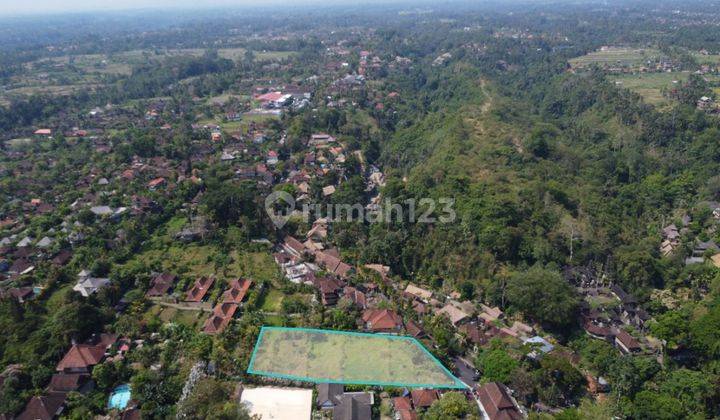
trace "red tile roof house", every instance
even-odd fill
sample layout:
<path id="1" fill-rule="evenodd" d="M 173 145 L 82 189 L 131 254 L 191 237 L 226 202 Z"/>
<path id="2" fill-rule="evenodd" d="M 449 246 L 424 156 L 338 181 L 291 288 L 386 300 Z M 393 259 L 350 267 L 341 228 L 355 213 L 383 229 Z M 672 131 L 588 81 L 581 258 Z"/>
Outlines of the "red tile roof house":
<path id="1" fill-rule="evenodd" d="M 396 418 L 399 418 L 399 420 L 413 420 L 417 419 L 417 413 L 413 409 L 411 400 L 407 397 L 396 397 L 392 399 L 393 407 L 396 413 Z"/>
<path id="2" fill-rule="evenodd" d="M 75 374 L 57 373 L 52 376 L 50 383 L 47 388 L 47 392 L 61 392 L 65 393 L 73 391 L 83 393 L 89 392 L 93 387 L 93 383 L 89 374 L 73 373 Z"/>
<path id="3" fill-rule="evenodd" d="M 166 185 L 167 182 L 165 178 L 161 177 L 160 178 L 156 178 L 150 181 L 147 185 L 150 190 L 155 190 L 160 187 Z"/>
<path id="4" fill-rule="evenodd" d="M 187 293 L 185 301 L 190 302 L 198 303 L 202 302 L 205 297 L 207 293 L 214 283 L 215 279 L 211 277 L 200 277 L 195 283 L 191 289 Z"/>
<path id="5" fill-rule="evenodd" d="M 494 382 L 490 382 L 478 388 L 477 392 L 480 403 L 482 414 L 484 420 L 519 420 L 525 418 L 516 403 L 511 397 L 506 387 L 500 383 Z"/>
<path id="6" fill-rule="evenodd" d="M 227 303 L 231 303 L 240 304 L 246 295 L 248 291 L 252 284 L 252 281 L 248 279 L 235 279 L 230 282 L 230 286 L 224 293 L 222 298 L 222 302 Z"/>
<path id="7" fill-rule="evenodd" d="M 222 332 L 227 327 L 238 308 L 238 304 L 234 303 L 226 303 L 219 303 L 214 309 L 213 313 L 204 324 L 203 331 L 208 334 L 214 334 Z"/>
<path id="8" fill-rule="evenodd" d="M 416 409 L 423 408 L 427 409 L 439 398 L 438 394 L 436 390 L 428 389 L 417 389 L 411 391 L 411 396 L 413 404 Z"/>
<path id="9" fill-rule="evenodd" d="M 588 335 L 592 336 L 591 337 L 607 341 L 612 339 L 613 335 L 610 329 L 606 327 L 597 325 L 587 320 L 584 325 L 584 329 Z"/>
<path id="10" fill-rule="evenodd" d="M 323 305 L 327 306 L 331 306 L 336 304 L 339 298 L 339 292 L 343 289 L 344 284 L 341 280 L 330 277 L 314 277 L 313 282 L 314 286 L 319 290 L 320 298 Z"/>
<path id="11" fill-rule="evenodd" d="M 301 242 L 295 238 L 291 236 L 286 236 L 285 240 L 281 246 L 285 251 L 292 255 L 296 257 L 302 257 L 306 250 L 305 246 Z"/>
<path id="12" fill-rule="evenodd" d="M 410 320 L 405 324 L 405 328 L 408 335 L 415 338 L 423 338 L 427 335 L 425 333 L 420 326 L 417 325 L 414 321 Z"/>
<path id="13" fill-rule="evenodd" d="M 17 420 L 51 420 L 59 417 L 65 408 L 66 394 L 64 393 L 51 393 L 46 396 L 33 396 L 26 406 L 25 410 L 17 417 Z"/>
<path id="14" fill-rule="evenodd" d="M 326 251 L 317 251 L 315 254 L 315 260 L 320 264 L 328 271 L 341 277 L 345 278 L 349 274 L 352 269 L 351 266 L 343 262 L 337 257 Z"/>
<path id="15" fill-rule="evenodd" d="M 343 291 L 343 295 L 351 301 L 358 307 L 361 309 L 367 309 L 367 298 L 365 293 L 352 286 L 345 286 Z"/>
<path id="16" fill-rule="evenodd" d="M 105 357 L 106 346 L 102 345 L 75 344 L 70 349 L 56 367 L 56 371 L 68 373 L 89 373 L 93 367 L 101 362 Z"/>
<path id="17" fill-rule="evenodd" d="M 362 320 L 366 329 L 373 332 L 390 332 L 399 333 L 403 326 L 402 318 L 396 313 L 387 309 L 369 309 L 364 311 L 362 316 Z"/>
<path id="18" fill-rule="evenodd" d="M 641 346 L 637 340 L 624 330 L 618 330 L 618 331 L 615 337 L 615 343 L 621 350 L 623 352 L 627 354 L 637 352 L 641 350 Z"/>
<path id="19" fill-rule="evenodd" d="M 173 286 L 177 280 L 177 276 L 167 273 L 163 273 L 154 277 L 152 281 L 152 285 L 150 289 L 146 292 L 146 297 L 158 297 L 163 296 L 167 294 L 172 291 Z"/>

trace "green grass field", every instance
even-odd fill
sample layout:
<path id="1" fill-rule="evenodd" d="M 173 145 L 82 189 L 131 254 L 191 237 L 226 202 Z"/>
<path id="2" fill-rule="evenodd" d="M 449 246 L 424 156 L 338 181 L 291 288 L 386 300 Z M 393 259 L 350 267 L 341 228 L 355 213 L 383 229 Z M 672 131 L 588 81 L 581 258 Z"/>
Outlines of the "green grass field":
<path id="1" fill-rule="evenodd" d="M 662 90 L 671 88 L 677 82 L 685 81 L 689 77 L 689 73 L 681 72 L 675 72 L 671 73 L 645 73 L 616 75 L 609 77 L 615 81 L 617 86 L 625 88 L 635 92 L 642 96 L 648 103 L 657 105 L 667 101 L 662 95 Z"/>
<path id="2" fill-rule="evenodd" d="M 662 89 L 670 89 L 678 82 L 682 82 L 687 80 L 690 74 L 689 72 L 673 72 L 671 73 L 643 73 L 615 75 L 610 76 L 610 79 L 615 81 L 617 86 L 625 88 L 635 92 L 642 96 L 648 104 L 661 105 L 668 103 L 667 99 L 662 96 Z M 712 82 L 717 82 L 719 77 L 711 75 L 703 76 Z"/>
<path id="3" fill-rule="evenodd" d="M 592 52 L 583 56 L 574 58 L 569 61 L 573 68 L 583 68 L 596 64 L 602 66 L 614 66 L 631 67 L 643 65 L 649 60 L 656 60 L 662 57 L 662 54 L 659 50 L 653 49 L 627 48 L 623 47 L 611 47 L 605 50 Z"/>
<path id="4" fill-rule="evenodd" d="M 716 65 L 720 64 L 720 55 L 715 54 L 705 55 L 701 54 L 697 52 L 693 52 L 692 55 L 695 60 L 700 64 Z"/>
<path id="5" fill-rule="evenodd" d="M 263 327 L 257 343 L 248 371 L 249 373 L 279 378 L 300 380 L 312 382 L 334 382 L 338 383 L 439 388 L 465 388 L 465 386 L 424 349 L 418 341 L 407 337 L 323 330 Z"/>
<path id="6" fill-rule="evenodd" d="M 252 252 L 248 253 L 222 249 L 216 246 L 208 245 L 191 245 L 183 246 L 173 245 L 165 249 L 152 249 L 138 255 L 134 258 L 148 266 L 158 266 L 164 271 L 192 278 L 203 276 L 214 276 L 219 279 L 231 279 L 243 277 L 252 279 L 259 282 L 272 282 L 280 277 L 279 271 L 270 254 L 263 252 Z M 226 265 L 217 265 L 213 257 L 221 254 L 229 254 L 230 262 Z"/>
<path id="7" fill-rule="evenodd" d="M 284 295 L 280 290 L 274 289 L 270 289 L 266 294 L 263 299 L 260 309 L 265 312 L 279 312 L 281 309 L 282 302 Z"/>

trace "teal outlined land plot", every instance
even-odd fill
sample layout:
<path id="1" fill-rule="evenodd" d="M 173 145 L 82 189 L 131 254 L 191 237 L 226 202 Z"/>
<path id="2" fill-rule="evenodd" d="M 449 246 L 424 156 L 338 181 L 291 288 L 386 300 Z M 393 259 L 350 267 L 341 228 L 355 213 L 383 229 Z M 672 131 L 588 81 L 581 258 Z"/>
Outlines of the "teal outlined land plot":
<path id="1" fill-rule="evenodd" d="M 439 362 L 419 341 L 410 337 L 302 328 L 262 327 L 248 367 L 248 373 L 270 377 L 320 383 L 364 384 L 369 385 L 435 388 L 468 388 Z"/>

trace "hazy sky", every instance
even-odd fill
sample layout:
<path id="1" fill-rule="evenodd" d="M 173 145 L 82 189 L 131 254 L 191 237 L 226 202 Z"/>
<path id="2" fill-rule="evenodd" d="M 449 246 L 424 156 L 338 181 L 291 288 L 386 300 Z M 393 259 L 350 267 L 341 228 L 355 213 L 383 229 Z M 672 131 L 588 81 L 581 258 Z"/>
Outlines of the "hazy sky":
<path id="1" fill-rule="evenodd" d="M 381 0 L 251 0 L 24 0 L 0 0 L 0 15 L 17 14 L 30 14 L 87 11 L 92 11 L 158 8 L 188 8 L 219 7 L 253 5 L 288 5 L 340 3 L 347 4 L 381 3 Z"/>

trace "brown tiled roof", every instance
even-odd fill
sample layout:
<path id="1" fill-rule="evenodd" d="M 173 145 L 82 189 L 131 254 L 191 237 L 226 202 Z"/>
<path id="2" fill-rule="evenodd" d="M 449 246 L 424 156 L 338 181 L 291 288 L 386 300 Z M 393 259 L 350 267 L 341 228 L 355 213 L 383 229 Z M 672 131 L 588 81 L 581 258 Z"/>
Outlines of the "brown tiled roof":
<path id="1" fill-rule="evenodd" d="M 222 332 L 227 327 L 238 308 L 238 303 L 223 302 L 215 306 L 213 313 L 204 324 L 203 331 L 208 334 L 213 334 Z"/>
<path id="2" fill-rule="evenodd" d="M 72 252 L 68 250 L 61 250 L 52 260 L 52 264 L 61 266 L 66 264 L 72 257 Z"/>
<path id="3" fill-rule="evenodd" d="M 90 378 L 90 375 L 86 374 L 74 373 L 70 374 L 64 373 L 59 373 L 53 375 L 47 389 L 52 392 L 65 392 L 76 391 L 82 387 Z"/>
<path id="4" fill-rule="evenodd" d="M 221 303 L 215 306 L 213 313 L 224 318 L 231 318 L 237 310 L 238 305 L 234 303 L 224 302 L 226 303 Z"/>
<path id="5" fill-rule="evenodd" d="M 61 412 L 66 400 L 66 394 L 62 393 L 51 393 L 46 396 L 33 396 L 26 406 L 25 410 L 17 417 L 17 420 L 52 420 Z"/>
<path id="6" fill-rule="evenodd" d="M 636 350 L 641 348 L 639 342 L 626 331 L 619 329 L 616 335 L 616 339 L 620 341 L 624 346 L 630 350 Z"/>
<path id="7" fill-rule="evenodd" d="M 396 397 L 392 399 L 393 406 L 396 411 L 403 410 L 412 410 L 412 405 L 411 400 L 407 397 Z"/>
<path id="8" fill-rule="evenodd" d="M 251 280 L 245 279 L 235 279 L 230 282 L 230 288 L 224 292 L 223 297 L 223 302 L 236 303 L 238 304 L 241 303 L 248 291 L 252 284 Z"/>
<path id="9" fill-rule="evenodd" d="M 213 277 L 202 277 L 197 280 L 193 286 L 188 292 L 186 297 L 186 301 L 193 302 L 199 302 L 203 300 L 208 291 L 212 286 L 215 280 Z"/>
<path id="10" fill-rule="evenodd" d="M 57 366 L 56 371 L 62 371 L 68 369 L 87 369 L 99 363 L 103 360 L 105 352 L 105 346 L 100 345 L 76 344 L 71 347 Z"/>
<path id="11" fill-rule="evenodd" d="M 371 404 L 366 400 L 359 398 L 357 398 L 353 395 L 347 394 L 343 394 L 340 398 L 339 404 L 333 408 L 333 420 L 371 420 L 372 414 Z"/>
<path id="12" fill-rule="evenodd" d="M 400 420 L 417 420 L 418 418 L 417 414 L 415 411 L 404 409 L 400 409 L 402 410 L 397 410 Z"/>
<path id="13" fill-rule="evenodd" d="M 586 322 L 584 325 L 584 329 L 590 334 L 597 336 L 606 337 L 610 336 L 612 334 L 609 328 L 598 326 L 590 322 Z"/>
<path id="14" fill-rule="evenodd" d="M 396 313 L 387 309 L 369 309 L 364 311 L 362 317 L 363 321 L 367 324 L 368 328 L 373 331 L 379 331 L 396 330 L 402 327 L 402 318 Z"/>
<path id="15" fill-rule="evenodd" d="M 409 320 L 405 325 L 406 330 L 409 335 L 413 337 L 417 338 L 421 337 L 425 335 L 424 331 L 413 321 Z"/>
<path id="16" fill-rule="evenodd" d="M 438 395 L 436 390 L 428 389 L 417 389 L 411 391 L 411 395 L 414 407 L 416 408 L 426 408 L 431 406 L 433 402 L 438 399 Z"/>
<path id="17" fill-rule="evenodd" d="M 131 408 L 124 411 L 121 417 L 121 420 L 141 420 L 141 410 L 137 408 Z"/>
<path id="18" fill-rule="evenodd" d="M 320 263 L 326 270 L 335 274 L 339 276 L 344 277 L 352 270 L 351 266 L 341 261 L 338 256 L 332 255 L 335 253 L 331 250 L 324 251 L 316 251 L 315 256 L 316 262 Z"/>
<path id="19" fill-rule="evenodd" d="M 340 291 L 343 287 L 343 283 L 341 280 L 330 277 L 316 277 L 313 281 L 315 287 L 319 289 L 324 293 L 330 293 Z"/>
<path id="20" fill-rule="evenodd" d="M 148 296 L 161 296 L 166 295 L 177 279 L 177 276 L 167 273 L 162 273 L 153 278 L 152 286 L 145 295 Z"/>
<path id="21" fill-rule="evenodd" d="M 474 344 L 480 345 L 485 343 L 487 340 L 484 336 L 480 331 L 479 327 L 475 324 L 464 324 L 459 327 L 460 332 L 466 335 L 467 339 Z"/>
<path id="22" fill-rule="evenodd" d="M 298 254 L 302 254 L 305 250 L 304 246 L 300 241 L 295 238 L 291 236 L 287 236 L 284 242 L 284 246 L 288 249 L 294 251 Z"/>
<path id="23" fill-rule="evenodd" d="M 523 418 L 521 414 L 507 393 L 506 388 L 502 385 L 496 382 L 491 382 L 484 385 L 478 389 L 478 396 L 482 405 L 490 420 L 518 420 Z"/>
<path id="24" fill-rule="evenodd" d="M 213 313 L 204 324 L 203 331 L 208 334 L 213 334 L 222 332 L 229 322 L 227 318 L 224 318 Z"/>
<path id="25" fill-rule="evenodd" d="M 355 288 L 351 286 L 346 286 L 343 293 L 349 299 L 358 306 L 363 309 L 367 307 L 367 301 L 365 293 L 362 292 Z"/>

